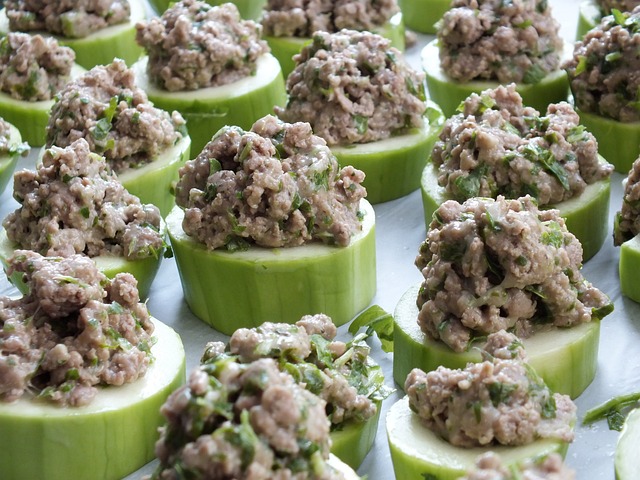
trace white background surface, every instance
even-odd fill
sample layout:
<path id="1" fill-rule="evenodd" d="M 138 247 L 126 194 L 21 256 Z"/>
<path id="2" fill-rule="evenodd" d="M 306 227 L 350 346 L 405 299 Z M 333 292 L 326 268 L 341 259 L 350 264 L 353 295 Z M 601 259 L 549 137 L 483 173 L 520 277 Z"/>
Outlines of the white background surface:
<path id="1" fill-rule="evenodd" d="M 577 400 L 579 423 L 586 410 L 616 395 L 640 390 L 640 305 L 620 296 L 618 275 L 618 249 L 613 248 L 610 234 L 604 246 L 599 253 L 585 264 L 583 272 L 586 278 L 610 296 L 615 304 L 615 312 L 603 320 L 597 374 L 595 380 Z M 404 198 L 376 206 L 377 224 L 377 295 L 373 301 L 392 313 L 398 300 L 407 288 L 421 280 L 420 272 L 413 264 L 419 246 L 426 236 L 420 195 L 417 191 Z M 159 274 L 152 287 L 148 304 L 152 314 L 177 330 L 181 336 L 187 350 L 187 372 L 196 366 L 207 341 L 228 339 L 193 317 L 184 301 L 175 262 L 171 259 L 164 261 Z M 605 421 L 589 427 L 577 426 L 576 437 L 568 452 L 567 463 L 577 471 L 577 478 L 586 480 L 613 479 L 613 455 L 618 433 L 608 431 Z M 374 447 L 359 470 L 360 475 L 366 474 L 370 480 L 390 479 L 394 478 L 384 425 L 384 414 L 391 404 L 401 397 L 397 391 L 383 404 L 383 415 Z M 578 15 L 578 0 L 551 0 L 554 16 L 561 21 L 563 38 L 573 41 Z M 609 229 L 611 234 L 614 213 L 620 208 L 622 175 L 613 174 Z M 375 339 L 372 343 L 374 357 L 383 366 L 388 384 L 392 385 L 392 356 L 381 351 Z M 0 195 L 0 219 L 17 207 L 9 189 Z M 418 45 L 408 50 L 407 57 L 417 68 L 420 48 L 433 37 L 421 36 Z M 0 280 L 0 294 L 16 294 L 13 288 L 3 276 Z M 155 464 L 153 462 L 127 478 L 135 479 L 152 472 Z M 34 154 L 21 161 L 19 167 L 33 167 Z M 346 328 L 342 327 L 340 336 L 347 338 Z"/>

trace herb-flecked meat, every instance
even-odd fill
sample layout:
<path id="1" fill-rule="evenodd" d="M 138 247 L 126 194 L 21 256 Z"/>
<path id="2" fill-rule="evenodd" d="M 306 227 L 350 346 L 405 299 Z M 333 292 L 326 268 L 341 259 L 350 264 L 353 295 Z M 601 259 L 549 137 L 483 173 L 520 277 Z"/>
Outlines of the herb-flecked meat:
<path id="1" fill-rule="evenodd" d="M 469 471 L 466 476 L 460 478 L 459 480 L 575 480 L 575 472 L 564 465 L 561 455 L 557 453 L 552 453 L 540 459 L 526 461 L 524 464 L 508 467 L 503 464 L 501 459 L 498 454 L 490 451 L 480 456 L 476 459 L 475 468 Z"/>
<path id="2" fill-rule="evenodd" d="M 605 15 L 611 14 L 613 9 L 619 10 L 623 12 L 629 12 L 633 10 L 636 6 L 640 5 L 640 1 L 636 0 L 596 0 L 595 4 L 596 3 L 600 8 Z"/>
<path id="3" fill-rule="evenodd" d="M 627 177 L 627 181 L 624 187 L 623 197 L 621 211 L 617 213 L 614 228 L 614 244 L 617 246 L 634 237 L 640 233 L 640 159 L 636 159 Z"/>
<path id="4" fill-rule="evenodd" d="M 30 149 L 29 145 L 25 142 L 18 144 L 11 143 L 11 125 L 0 116 L 0 155 L 18 155 L 25 156 L 29 153 Z"/>

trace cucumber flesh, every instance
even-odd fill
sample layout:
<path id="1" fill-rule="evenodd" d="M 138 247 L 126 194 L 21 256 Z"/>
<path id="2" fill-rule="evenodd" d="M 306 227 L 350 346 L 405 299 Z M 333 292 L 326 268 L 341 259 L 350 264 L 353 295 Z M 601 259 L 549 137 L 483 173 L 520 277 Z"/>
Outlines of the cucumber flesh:
<path id="1" fill-rule="evenodd" d="M 348 422 L 340 426 L 340 429 L 331 432 L 331 453 L 336 456 L 353 469 L 357 469 L 361 464 L 373 445 L 377 432 L 381 407 L 381 401 L 376 402 L 377 412 L 375 415 L 364 422 Z"/>
<path id="2" fill-rule="evenodd" d="M 230 0 L 231 3 L 235 4 L 238 9 L 240 16 L 244 19 L 258 20 L 261 15 L 263 7 L 267 4 L 266 0 Z M 150 5 L 154 8 L 157 13 L 161 15 L 166 10 L 172 2 L 172 0 L 149 0 Z M 220 5 L 225 2 L 222 0 L 204 0 L 211 5 Z"/>
<path id="3" fill-rule="evenodd" d="M 0 156 L 0 194 L 2 193 L 9 183 L 12 178 L 13 172 L 17 163 L 19 155 L 17 153 L 11 154 L 7 153 L 7 154 Z M 22 141 L 19 130 L 14 126 L 10 124 L 10 129 L 9 146 L 11 147 L 19 145 Z"/>
<path id="4" fill-rule="evenodd" d="M 253 328 L 266 321 L 294 323 L 307 314 L 324 313 L 331 317 L 336 325 L 343 325 L 371 302 L 376 289 L 375 234 L 375 214 L 370 204 L 363 199 L 361 208 L 365 213 L 361 231 L 353 237 L 348 247 L 333 247 L 316 242 L 297 247 L 271 249 L 251 246 L 247 251 L 229 252 L 225 250 L 210 251 L 203 245 L 190 238 L 182 229 L 183 210 L 176 206 L 166 218 L 170 238 L 183 288 L 185 299 L 191 310 L 198 318 L 224 334 L 230 335 L 240 327 Z"/>
<path id="5" fill-rule="evenodd" d="M 585 34 L 599 23 L 602 18 L 601 12 L 598 6 L 591 0 L 586 0 L 588 1 L 581 2 L 579 6 L 579 14 L 576 35 L 576 40 L 581 41 Z"/>
<path id="6" fill-rule="evenodd" d="M 600 324 L 598 320 L 568 328 L 551 330 L 538 333 L 522 340 L 529 359 L 529 363 L 542 378 L 552 391 L 568 395 L 572 398 L 579 396 L 594 378 L 597 364 Z M 452 369 L 463 368 L 468 362 L 481 362 L 480 353 L 475 349 L 461 353 L 456 353 L 443 343 L 430 339 L 420 328 L 417 323 L 418 311 L 416 301 L 420 285 L 415 285 L 406 291 L 400 300 L 394 312 L 394 345 L 393 374 L 395 382 L 402 388 L 411 369 L 420 368 L 427 372 L 435 369 L 441 365 Z"/>
<path id="7" fill-rule="evenodd" d="M 636 480 L 640 471 L 640 458 L 638 455 L 638 447 L 640 444 L 640 408 L 637 408 L 629 413 L 627 417 L 616 447 L 614 460 L 616 480 Z"/>
<path id="8" fill-rule="evenodd" d="M 135 382 L 121 386 L 112 386 L 102 389 L 91 404 L 83 407 L 61 407 L 28 399 L 21 399 L 12 403 L 0 403 L 0 462 L 3 480 L 45 479 L 52 480 L 92 480 L 98 478 L 105 480 L 119 479 L 136 470 L 153 458 L 158 427 L 164 422 L 159 409 L 170 393 L 184 383 L 185 369 L 185 353 L 179 336 L 174 330 L 154 319 L 156 343 L 152 348 L 155 359 L 145 376 Z"/>
<path id="9" fill-rule="evenodd" d="M 621 245 L 619 261 L 619 272 L 621 293 L 634 301 L 640 303 L 640 282 L 638 282 L 638 272 L 640 272 L 640 235 L 638 235 L 625 242 Z"/>
<path id="10" fill-rule="evenodd" d="M 440 480 L 454 480 L 464 475 L 474 464 L 477 456 L 490 450 L 498 454 L 505 465 L 517 465 L 527 460 L 545 456 L 557 451 L 564 457 L 568 445 L 560 440 L 544 439 L 522 446 L 503 446 L 499 445 L 482 448 L 465 448 L 453 446 L 425 427 L 421 422 L 418 416 L 411 411 L 407 396 L 391 406 L 386 418 L 387 433 L 395 475 L 397 479 L 408 480 L 421 480 L 433 478 Z"/>
<path id="11" fill-rule="evenodd" d="M 406 27 L 418 32 L 428 34 L 434 34 L 438 31 L 435 27 L 435 23 L 440 20 L 446 11 L 450 8 L 451 0 L 399 0 L 398 3 L 403 15 Z"/>
<path id="12" fill-rule="evenodd" d="M 354 470 L 354 469 L 334 455 L 335 454 L 330 454 L 329 458 L 327 462 L 330 465 L 339 472 L 340 472 L 345 480 L 360 480 L 360 478 Z"/>

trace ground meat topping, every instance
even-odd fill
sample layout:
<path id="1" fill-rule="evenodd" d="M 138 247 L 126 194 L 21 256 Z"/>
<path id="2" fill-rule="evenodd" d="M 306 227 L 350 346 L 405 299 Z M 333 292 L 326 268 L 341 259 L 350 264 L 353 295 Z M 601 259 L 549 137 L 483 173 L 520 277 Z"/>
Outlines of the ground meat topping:
<path id="1" fill-rule="evenodd" d="M 343 30 L 337 33 L 316 32 L 310 45 L 304 47 L 300 53 L 294 57 L 296 67 L 286 80 L 289 97 L 286 108 L 276 107 L 275 112 L 285 121 L 304 121 L 310 123 L 315 134 L 325 139 L 329 145 L 363 143 L 383 139 L 411 128 L 422 127 L 426 104 L 424 74 L 414 71 L 404 60 L 401 53 L 390 45 L 390 41 L 374 33 Z"/>
<path id="2" fill-rule="evenodd" d="M 118 275 L 112 280 L 107 279 L 87 257 L 76 255 L 67 258 L 45 257 L 29 250 L 18 250 L 9 260 L 8 274 L 22 273 L 29 288 L 29 294 L 18 300 L 0 296 L 0 400 L 11 402 L 31 393 L 38 399 L 63 405 L 78 406 L 89 404 L 98 391 L 97 386 L 129 384 L 143 376 L 152 360 L 151 351 L 153 327 L 146 305 L 139 301 L 136 278 L 127 273 Z"/>
<path id="3" fill-rule="evenodd" d="M 22 206 L 7 216 L 3 224 L 9 239 L 21 248 L 33 250 L 49 256 L 68 256 L 79 253 L 92 257 L 103 255 L 123 256 L 130 260 L 157 256 L 163 251 L 164 241 L 159 232 L 161 218 L 158 208 L 152 205 L 143 205 L 138 198 L 128 193 L 110 170 L 102 157 L 90 152 L 87 142 L 81 139 L 66 148 L 52 147 L 44 152 L 41 164 L 36 171 L 24 170 L 17 172 L 14 177 L 14 197 Z"/>
<path id="4" fill-rule="evenodd" d="M 538 82 L 550 73 L 558 69 L 563 43 L 559 34 L 559 24 L 551 15 L 551 10 L 546 0 L 452 0 L 450 9 L 444 15 L 439 25 L 437 36 L 439 42 L 441 67 L 448 76 L 459 82 L 468 82 L 474 79 L 487 79 L 507 83 L 511 82 L 531 84 Z"/>
<path id="5" fill-rule="evenodd" d="M 11 141 L 11 137 L 12 133 L 11 124 L 0 117 L 0 155 L 16 155 L 25 156 L 29 153 L 30 149 L 29 145 L 25 142 L 17 144 Z"/>
<path id="6" fill-rule="evenodd" d="M 572 441 L 574 436 L 572 425 L 576 417 L 576 406 L 567 395 L 553 394 L 527 363 L 521 360 L 506 360 L 492 357 L 488 351 L 490 359 L 479 363 L 469 363 L 465 369 L 452 370 L 441 366 L 433 371 L 426 373 L 419 369 L 412 370 L 406 380 L 405 387 L 411 408 L 428 428 L 455 446 L 474 447 L 496 444 L 507 445 L 527 445 L 541 438 L 555 438 L 564 441 Z"/>
<path id="7" fill-rule="evenodd" d="M 279 37 L 285 36 L 310 37 L 317 31 L 334 32 L 344 29 L 350 29 L 362 31 L 370 31 L 385 24 L 399 10 L 396 0 L 272 0 L 268 0 L 261 21 L 264 28 L 264 34 Z"/>
<path id="8" fill-rule="evenodd" d="M 187 162 L 180 170 L 180 179 L 176 188 L 176 203 L 185 209 L 183 228 L 186 233 L 212 250 L 225 246 L 228 250 L 246 249 L 250 242 L 263 247 L 290 247 L 317 240 L 341 246 L 348 245 L 353 235 L 361 229 L 360 201 L 366 194 L 366 190 L 360 185 L 364 178 L 364 173 L 349 166 L 340 169 L 324 140 L 314 135 L 308 123 L 286 124 L 271 116 L 266 116 L 255 123 L 248 133 L 237 127 L 225 127 L 217 133 L 195 160 Z"/>
<path id="9" fill-rule="evenodd" d="M 127 21 L 130 15 L 130 6 L 128 0 L 59 0 L 53 1 L 31 0 L 6 0 L 5 4 L 10 30 L 26 32 L 37 30 L 41 30 L 71 38 L 82 38 L 111 25 L 115 25 Z"/>
<path id="10" fill-rule="evenodd" d="M 47 147 L 54 145 L 64 148 L 80 138 L 84 138 L 89 144 L 91 151 L 103 154 L 114 170 L 119 173 L 125 170 L 151 161 L 160 153 L 186 135 L 185 121 L 179 113 L 175 111 L 170 115 L 165 111 L 155 108 L 148 100 L 146 93 L 135 85 L 135 75 L 122 60 L 117 59 L 107 66 L 97 66 L 67 85 L 59 94 L 53 107 L 47 128 Z"/>
<path id="11" fill-rule="evenodd" d="M 581 276 L 582 249 L 578 240 L 567 229 L 557 210 L 539 210 L 531 196 L 509 201 L 500 196 L 496 200 L 485 198 L 473 198 L 461 204 L 452 200 L 446 201 L 436 211 L 415 263 L 425 276 L 417 301 L 419 327 L 431 338 L 440 340 L 457 352 L 465 351 L 474 338 L 504 329 L 514 330 L 519 336 L 529 336 L 539 329 L 570 326 L 602 318 L 613 310 L 613 302 Z"/>
<path id="12" fill-rule="evenodd" d="M 616 9 L 624 12 L 628 12 L 633 10 L 636 6 L 640 5 L 640 0 L 596 0 L 596 2 L 604 14 L 607 15 L 611 14 L 613 9 Z"/>
<path id="13" fill-rule="evenodd" d="M 478 196 L 494 197 L 498 195 L 514 198 L 528 194 L 534 196 L 541 206 L 557 203 L 581 194 L 588 185 L 610 176 L 614 166 L 599 161 L 596 139 L 580 125 L 578 115 L 567 102 L 549 105 L 546 116 L 542 116 L 533 108 L 523 106 L 522 99 L 515 89 L 515 83 L 469 96 L 461 106 L 461 111 L 447 120 L 431 155 L 434 166 L 439 167 L 438 182 L 450 197 L 459 201 Z"/>
<path id="14" fill-rule="evenodd" d="M 478 457 L 476 460 L 475 468 L 469 471 L 466 476 L 460 478 L 459 480 L 575 480 L 575 472 L 564 465 L 562 457 L 557 453 L 552 453 L 542 458 L 528 461 L 521 465 L 509 467 L 504 466 L 498 454 L 490 451 Z"/>
<path id="15" fill-rule="evenodd" d="M 191 0 L 184 0 L 173 5 L 160 18 L 156 17 L 144 23 L 138 23 L 136 40 L 147 52 L 149 59 L 147 70 L 150 79 L 160 87 L 170 91 L 192 90 L 231 83 L 255 73 L 258 58 L 269 51 L 267 43 L 261 39 L 261 26 L 255 22 L 241 19 L 236 6 L 230 2 L 214 8 L 203 1 Z"/>
<path id="16" fill-rule="evenodd" d="M 568 73 L 571 88 L 577 107 L 583 111 L 592 113 L 624 122 L 635 122 L 640 120 L 640 110 L 638 94 L 640 87 L 640 57 L 637 53 L 640 46 L 640 5 L 632 11 L 604 17 L 598 26 L 586 33 L 582 41 L 575 44 L 573 56 L 563 67 Z"/>
<path id="17" fill-rule="evenodd" d="M 628 176 L 624 189 L 621 211 L 616 214 L 614 229 L 614 244 L 617 246 L 634 237 L 640 233 L 640 157 L 633 164 Z"/>
<path id="18" fill-rule="evenodd" d="M 54 96 L 69 80 L 75 57 L 74 51 L 67 47 L 59 46 L 57 41 L 53 38 L 46 38 L 39 35 L 30 35 L 22 33 L 10 33 L 0 41 L 0 90 L 19 100 L 28 101 L 36 101 L 51 100 Z"/>

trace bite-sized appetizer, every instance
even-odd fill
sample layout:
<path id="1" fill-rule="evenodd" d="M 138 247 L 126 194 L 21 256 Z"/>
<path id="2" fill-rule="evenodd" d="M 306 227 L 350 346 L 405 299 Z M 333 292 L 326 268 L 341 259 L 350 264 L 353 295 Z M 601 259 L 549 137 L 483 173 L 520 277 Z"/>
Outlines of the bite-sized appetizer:
<path id="1" fill-rule="evenodd" d="M 482 363 L 469 363 L 462 369 L 451 369 L 441 366 L 436 370 L 426 373 L 418 368 L 413 369 L 406 378 L 405 389 L 407 396 L 391 407 L 386 419 L 387 431 L 396 479 L 422 479 L 429 475 L 442 480 L 460 478 L 474 463 L 479 454 L 492 450 L 499 454 L 507 465 L 515 465 L 555 452 L 565 455 L 568 443 L 574 439 L 573 427 L 576 417 L 576 407 L 569 397 L 550 390 L 527 362 L 526 352 L 515 336 L 503 330 L 488 336 Z"/>
<path id="2" fill-rule="evenodd" d="M 535 198 L 541 208 L 558 208 L 569 229 L 581 242 L 585 261 L 596 254 L 603 244 L 608 231 L 610 180 L 613 167 L 598 155 L 598 145 L 592 134 L 585 130 L 572 106 L 565 102 L 549 105 L 544 116 L 531 107 L 524 106 L 514 84 L 471 95 L 461 105 L 458 113 L 447 120 L 422 175 L 422 193 L 426 226 L 431 223 L 434 211 L 448 198 L 462 202 L 469 198 L 481 196 L 494 198 L 498 195 L 515 198 L 529 194 Z"/>
<path id="3" fill-rule="evenodd" d="M 631 12 L 636 6 L 640 5 L 640 0 L 587 0 L 580 3 L 576 39 L 581 40 L 587 32 L 599 24 L 603 16 L 610 15 L 616 10 L 623 12 Z"/>
<path id="4" fill-rule="evenodd" d="M 29 291 L 20 299 L 0 297 L 0 457 L 3 480 L 36 479 L 92 479 L 97 471 L 104 480 L 121 478 L 142 466 L 153 457 L 153 447 L 162 418 L 158 413 L 160 406 L 184 380 L 184 351 L 178 335 L 171 329 L 151 317 L 145 304 L 140 302 L 135 279 L 129 274 L 118 274 L 111 281 L 97 270 L 95 264 L 86 256 L 43 257 L 36 252 L 19 250 L 9 261 L 8 273 L 24 275 Z"/>
<path id="5" fill-rule="evenodd" d="M 427 84 L 431 97 L 442 109 L 446 116 L 453 115 L 461 102 L 472 93 L 477 93 L 500 84 L 515 82 L 525 104 L 544 112 L 549 104 L 567 99 L 568 90 L 566 74 L 559 68 L 564 48 L 559 32 L 559 24 L 552 16 L 547 0 L 522 0 L 505 2 L 501 0 L 452 0 L 450 9 L 444 15 L 438 27 L 437 39 L 429 43 L 422 51 L 422 63 L 427 75 Z"/>
<path id="6" fill-rule="evenodd" d="M 22 141 L 21 135 L 17 128 L 0 117 L 0 194 L 3 192 L 13 174 L 14 169 L 20 156 L 24 156 L 28 154 L 30 150 L 28 145 Z"/>
<path id="7" fill-rule="evenodd" d="M 581 42 L 576 42 L 572 58 L 563 66 L 567 72 L 576 107 L 581 122 L 598 140 L 600 153 L 615 166 L 616 171 L 626 174 L 640 153 L 640 98 L 638 92 L 640 88 L 640 77 L 636 74 L 640 68 L 640 58 L 637 53 L 640 36 L 640 5 L 631 12 L 621 13 L 604 17 L 598 26 L 586 34 Z"/>
<path id="8" fill-rule="evenodd" d="M 369 304 L 375 293 L 375 216 L 371 205 L 363 199 L 367 191 L 360 185 L 365 175 L 351 166 L 341 168 L 322 138 L 314 135 L 308 123 L 286 124 L 269 115 L 257 121 L 249 132 L 232 126 L 220 130 L 200 154 L 181 169 L 176 191 L 176 206 L 167 218 L 168 229 L 187 303 L 195 315 L 218 330 L 230 335 L 239 327 L 253 327 L 272 319 L 293 323 L 309 311 L 326 313 L 340 326 Z"/>
<path id="9" fill-rule="evenodd" d="M 540 458 L 527 459 L 522 463 L 517 465 L 505 466 L 499 455 L 494 452 L 490 451 L 481 455 L 476 459 L 474 467 L 469 470 L 465 476 L 459 478 L 458 480 L 575 480 L 575 472 L 563 464 L 563 460 L 561 455 L 554 452 Z"/>
<path id="10" fill-rule="evenodd" d="M 260 38 L 262 27 L 254 21 L 241 19 L 235 6 L 229 2 L 215 8 L 202 1 L 186 0 L 174 4 L 161 16 L 137 25 L 137 41 L 149 54 L 134 65 L 137 82 L 156 106 L 168 111 L 177 110 L 185 117 L 192 142 L 192 151 L 200 152 L 215 133 L 225 125 L 236 125 L 246 130 L 258 119 L 272 112 L 274 105 L 283 105 L 286 100 L 283 76 L 278 60 L 270 54 L 268 44 Z"/>
<path id="11" fill-rule="evenodd" d="M 415 263 L 425 278 L 419 288 L 410 289 L 401 299 L 394 316 L 394 378 L 401 386 L 411 368 L 418 367 L 429 372 L 441 364 L 455 369 L 479 359 L 478 352 L 470 347 L 483 341 L 486 335 L 504 329 L 516 332 L 522 338 L 533 366 L 553 390 L 576 397 L 592 380 L 596 369 L 600 319 L 613 311 L 613 304 L 606 295 L 589 283 L 581 274 L 582 250 L 580 243 L 567 229 L 557 210 L 540 210 L 530 196 L 512 200 L 500 196 L 496 199 L 473 198 L 461 204 L 453 200 L 446 201 L 436 211 Z"/>
<path id="12" fill-rule="evenodd" d="M 14 199 L 22 205 L 3 220 L 4 231 L 0 231 L 0 259 L 5 264 L 15 249 L 29 249 L 45 255 L 66 257 L 76 254 L 82 254 L 94 259 L 102 272 L 112 279 L 118 272 L 130 272 L 138 279 L 142 296 L 146 297 L 165 250 L 164 227 L 159 211 L 156 206 L 143 204 L 125 189 L 100 155 L 90 152 L 88 143 L 82 138 L 65 148 L 53 147 L 45 150 L 42 162 L 35 171 L 21 170 L 14 175 Z M 14 284 L 24 292 L 26 287 L 19 273 L 11 278 Z"/>
<path id="13" fill-rule="evenodd" d="M 210 5 L 217 6 L 226 3 L 233 3 L 237 8 L 242 18 L 253 20 L 259 20 L 263 8 L 266 4 L 266 0 L 205 0 Z M 149 0 L 149 2 L 154 9 L 161 15 L 170 7 L 173 2 L 170 0 Z"/>
<path id="14" fill-rule="evenodd" d="M 405 26 L 414 31 L 429 34 L 435 34 L 437 31 L 437 23 L 451 6 L 451 0 L 398 0 L 398 4 L 402 12 Z"/>
<path id="15" fill-rule="evenodd" d="M 294 55 L 300 52 L 303 46 L 310 42 L 317 31 L 332 33 L 345 29 L 378 33 L 391 41 L 391 46 L 404 51 L 405 42 L 404 24 L 396 0 L 342 0 L 320 3 L 309 0 L 267 0 L 261 19 L 264 30 L 264 36 L 282 67 L 286 78 L 296 65 L 292 59 Z"/>
<path id="16" fill-rule="evenodd" d="M 146 203 L 152 203 L 159 208 L 163 216 L 174 206 L 173 190 L 179 168 L 189 158 L 190 142 L 183 117 L 176 111 L 170 113 L 154 107 L 143 90 L 136 84 L 134 72 L 121 60 L 117 59 L 108 65 L 95 67 L 68 84 L 57 94 L 46 130 L 46 149 L 52 146 L 67 147 L 80 138 L 85 138 L 91 151 L 103 155 L 126 189 Z"/>
<path id="17" fill-rule="evenodd" d="M 296 66 L 287 79 L 288 102 L 285 108 L 275 108 L 277 115 L 287 122 L 309 122 L 314 133 L 325 140 L 341 165 L 351 165 L 365 172 L 367 178 L 363 183 L 367 190 L 367 199 L 372 203 L 382 202 L 403 196 L 418 188 L 420 176 L 431 148 L 444 119 L 438 107 L 426 100 L 424 74 L 415 71 L 408 65 L 399 51 L 391 46 L 389 40 L 377 34 L 352 30 L 342 30 L 336 33 L 315 32 L 310 45 L 305 46 L 294 58 Z"/>
<path id="18" fill-rule="evenodd" d="M 72 48 L 76 54 L 76 62 L 83 67 L 89 69 L 97 65 L 110 63 L 115 57 L 124 59 L 128 64 L 132 64 L 143 52 L 135 42 L 135 23 L 145 17 L 144 4 L 138 0 L 94 0 L 72 1 L 12 0 L 5 0 L 4 9 L 0 10 L 0 34 L 6 35 L 11 32 L 37 33 L 54 37 L 60 44 Z"/>

